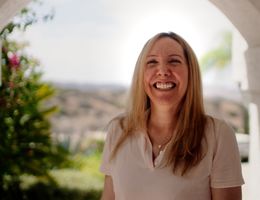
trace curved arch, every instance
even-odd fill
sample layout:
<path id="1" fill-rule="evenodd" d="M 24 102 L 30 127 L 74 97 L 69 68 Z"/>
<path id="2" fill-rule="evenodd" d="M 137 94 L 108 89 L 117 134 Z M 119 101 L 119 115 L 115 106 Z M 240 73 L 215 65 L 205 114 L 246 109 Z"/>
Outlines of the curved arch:
<path id="1" fill-rule="evenodd" d="M 209 0 L 222 12 L 223 12 L 234 25 L 245 39 L 247 42 L 249 47 L 259 46 L 260 44 L 260 33 L 259 35 L 260 29 L 260 1 L 256 0 Z"/>
<path id="2" fill-rule="evenodd" d="M 248 48 L 245 53 L 247 73 L 248 88 L 245 90 L 243 92 L 249 101 L 250 127 L 250 138 L 249 161 L 249 167 L 244 175 L 246 179 L 247 185 L 243 188 L 246 193 L 246 198 L 250 199 L 254 199 L 260 195 L 260 191 L 256 188 L 260 183 L 260 175 L 259 171 L 260 163 L 260 63 L 260 17 L 260 0 L 208 0 L 217 6 L 219 10 L 225 14 L 238 30 L 244 38 L 248 44 Z"/>

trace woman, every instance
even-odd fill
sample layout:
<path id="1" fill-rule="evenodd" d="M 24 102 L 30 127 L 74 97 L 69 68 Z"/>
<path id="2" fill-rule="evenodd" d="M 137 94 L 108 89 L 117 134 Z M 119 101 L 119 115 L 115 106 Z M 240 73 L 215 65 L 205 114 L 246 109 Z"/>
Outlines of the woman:
<path id="1" fill-rule="evenodd" d="M 174 33 L 159 33 L 149 40 L 144 47 L 138 59 L 133 77 L 129 103 L 127 113 L 114 119 L 109 124 L 107 137 L 104 149 L 101 171 L 106 175 L 102 200 L 116 199 L 121 200 L 198 200 L 241 200 L 241 185 L 244 184 L 241 172 L 240 158 L 234 132 L 224 121 L 215 119 L 205 114 L 203 104 L 201 81 L 198 62 L 194 52 L 184 39 Z"/>

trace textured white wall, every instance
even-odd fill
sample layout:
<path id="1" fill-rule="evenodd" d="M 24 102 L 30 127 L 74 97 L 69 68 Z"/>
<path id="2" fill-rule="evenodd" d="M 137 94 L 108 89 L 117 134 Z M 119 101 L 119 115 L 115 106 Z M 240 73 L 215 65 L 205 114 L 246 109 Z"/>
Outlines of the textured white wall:
<path id="1" fill-rule="evenodd" d="M 17 13 L 25 6 L 31 1 L 29 0 L 0 0 L 0 29 L 1 31 L 3 27 L 8 24 Z"/>

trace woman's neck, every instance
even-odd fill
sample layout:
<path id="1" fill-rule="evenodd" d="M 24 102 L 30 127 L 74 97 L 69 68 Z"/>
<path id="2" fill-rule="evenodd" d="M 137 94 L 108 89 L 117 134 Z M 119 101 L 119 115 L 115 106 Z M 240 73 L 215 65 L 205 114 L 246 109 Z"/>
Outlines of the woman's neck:
<path id="1" fill-rule="evenodd" d="M 153 107 L 151 107 L 149 120 L 148 123 L 148 128 L 150 129 L 157 130 L 155 131 L 164 134 L 169 134 L 170 132 L 172 133 L 174 129 L 176 119 L 175 118 L 175 112 L 171 109 L 157 109 Z"/>

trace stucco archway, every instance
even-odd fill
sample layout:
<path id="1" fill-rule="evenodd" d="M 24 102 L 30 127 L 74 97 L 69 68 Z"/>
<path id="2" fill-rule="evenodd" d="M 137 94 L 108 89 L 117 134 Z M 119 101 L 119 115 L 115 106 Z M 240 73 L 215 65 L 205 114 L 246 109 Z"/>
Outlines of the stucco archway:
<path id="1" fill-rule="evenodd" d="M 259 191 L 256 187 L 260 185 L 260 177 L 259 173 L 260 165 L 260 65 L 260 34 L 259 36 L 260 28 L 260 1 L 258 0 L 209 0 L 214 4 L 220 9 L 234 25 L 244 38 L 248 45 L 248 47 L 244 54 L 246 62 L 246 74 L 241 78 L 240 82 L 246 82 L 246 87 L 242 88 L 243 93 L 245 98 L 249 105 L 250 127 L 250 139 L 249 162 L 248 179 L 246 184 L 247 194 L 247 199 L 254 199 L 260 195 Z"/>
<path id="2" fill-rule="evenodd" d="M 258 63 L 260 63 L 260 34 L 259 36 L 260 28 L 260 0 L 208 0 L 211 2 L 222 12 L 223 12 L 234 25 L 244 38 L 248 44 L 248 48 L 245 53 L 246 65 L 246 76 L 243 76 L 244 80 L 240 82 L 247 82 L 246 87 L 241 88 L 243 93 L 244 93 L 245 97 L 249 104 L 250 120 L 250 168 L 251 176 L 247 188 L 250 188 L 248 199 L 254 199 L 258 194 L 260 197 L 260 191 L 252 189 L 260 184 L 260 178 L 253 173 L 258 170 L 259 170 L 260 166 L 260 99 L 260 67 Z M 13 16 L 27 4 L 31 0 L 0 0 L 0 11 L 1 15 L 0 20 L 0 30 L 10 21 Z"/>

